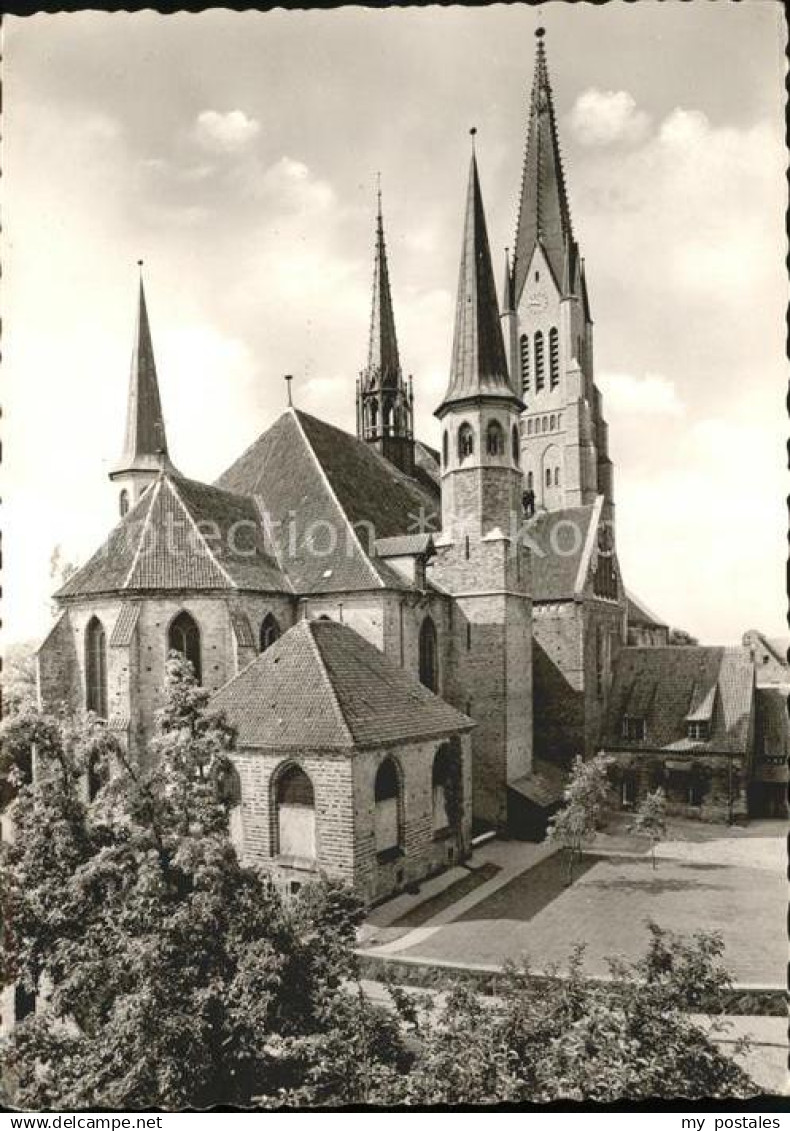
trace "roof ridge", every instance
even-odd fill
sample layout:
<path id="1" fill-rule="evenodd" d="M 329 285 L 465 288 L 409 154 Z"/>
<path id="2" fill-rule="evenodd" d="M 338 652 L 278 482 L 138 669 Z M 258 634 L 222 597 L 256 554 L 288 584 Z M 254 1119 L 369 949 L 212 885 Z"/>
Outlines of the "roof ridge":
<path id="1" fill-rule="evenodd" d="M 178 503 L 186 515 L 188 520 L 198 537 L 210 559 L 216 567 L 224 576 L 232 588 L 238 589 L 238 585 L 226 569 L 219 561 L 207 542 L 193 516 L 178 492 L 175 484 L 169 476 L 163 476 L 163 480 L 167 485 Z"/>
<path id="2" fill-rule="evenodd" d="M 165 475 L 160 473 L 155 482 L 151 494 L 148 510 L 141 531 L 137 547 L 134 554 L 130 568 L 121 586 L 122 590 L 128 588 L 140 557 L 147 530 L 151 522 L 151 518 L 157 498 L 161 491 L 161 485 Z"/>
<path id="3" fill-rule="evenodd" d="M 597 533 L 601 516 L 604 496 L 599 494 L 593 506 L 593 513 L 588 528 L 586 542 L 580 557 L 578 572 L 574 586 L 574 595 L 580 594 L 583 590 L 589 570 L 593 551 L 594 537 Z"/>
<path id="4" fill-rule="evenodd" d="M 256 492 L 251 496 L 241 496 L 251 500 L 253 506 L 260 518 L 264 536 L 264 549 L 266 548 L 268 531 L 267 511 L 263 508 L 265 504 L 263 497 Z M 296 594 L 296 590 L 283 564 L 277 545 L 276 541 L 273 537 L 271 541 L 272 549 L 272 556 L 278 568 L 291 592 Z"/>
<path id="5" fill-rule="evenodd" d="M 342 710 L 332 679 L 327 670 L 326 663 L 313 631 L 313 626 L 316 622 L 306 618 L 301 622 L 297 622 L 297 627 L 301 624 L 307 626 L 305 630 L 319 664 L 325 683 L 329 690 L 330 698 L 336 715 L 351 746 L 356 745 L 354 736 Z M 329 621 L 330 624 L 336 623 Z"/>
<path id="6" fill-rule="evenodd" d="M 317 456 L 300 420 L 298 411 L 293 408 L 287 411 L 291 412 L 310 455 L 329 494 L 336 508 L 339 513 L 360 553 L 367 569 L 375 580 L 376 584 L 374 588 L 385 588 L 384 583 L 373 566 L 368 555 L 364 550 L 355 530 L 339 500 L 329 479 L 320 461 Z"/>

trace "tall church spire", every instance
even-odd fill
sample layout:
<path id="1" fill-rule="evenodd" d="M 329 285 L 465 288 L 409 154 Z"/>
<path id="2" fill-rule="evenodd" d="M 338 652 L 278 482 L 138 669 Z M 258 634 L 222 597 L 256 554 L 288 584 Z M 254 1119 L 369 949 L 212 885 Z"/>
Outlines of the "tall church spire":
<path id="1" fill-rule="evenodd" d="M 517 226 L 515 256 L 515 299 L 520 302 L 536 243 L 541 244 L 557 286 L 561 288 L 576 266 L 568 260 L 575 259 L 576 251 L 558 138 L 552 92 L 548 74 L 543 28 L 536 31 L 537 40 L 536 57 Z"/>
<path id="2" fill-rule="evenodd" d="M 442 404 L 435 412 L 440 417 L 454 404 L 483 397 L 499 397 L 521 405 L 509 381 L 507 365 L 476 158 L 473 150 L 470 165 L 456 311 L 455 331 L 449 383 Z"/>
<path id="3" fill-rule="evenodd" d="M 367 365 L 360 375 L 357 385 L 357 434 L 403 471 L 410 475 L 414 472 L 413 399 L 410 377 L 407 385 L 404 380 L 398 349 L 383 222 L 380 182 L 377 191 L 377 203 L 373 291 Z"/>
<path id="4" fill-rule="evenodd" d="M 377 194 L 376 241 L 373 288 L 373 294 L 367 367 L 364 373 L 368 383 L 377 383 L 382 387 L 396 388 L 401 377 L 401 372 L 392 301 L 383 223 L 381 189 L 379 185 Z"/>
<path id="5" fill-rule="evenodd" d="M 110 475 L 112 481 L 128 481 L 122 490 L 120 504 L 121 512 L 136 500 L 161 467 L 170 467 L 167 442 L 143 282 L 142 271 L 139 283 L 137 320 L 129 383 L 124 444 L 121 457 Z"/>

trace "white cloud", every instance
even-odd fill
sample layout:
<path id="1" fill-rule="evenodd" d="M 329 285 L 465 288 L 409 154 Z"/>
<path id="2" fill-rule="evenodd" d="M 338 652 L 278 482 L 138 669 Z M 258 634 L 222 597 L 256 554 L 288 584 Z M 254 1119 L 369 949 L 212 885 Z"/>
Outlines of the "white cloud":
<path id="1" fill-rule="evenodd" d="M 249 117 L 242 110 L 234 110 L 223 113 L 213 110 L 205 110 L 198 115 L 195 126 L 195 137 L 206 148 L 229 152 L 241 149 L 254 139 L 260 131 L 259 121 Z"/>
<path id="2" fill-rule="evenodd" d="M 650 374 L 640 377 L 625 373 L 603 373 L 596 379 L 604 395 L 606 410 L 612 409 L 614 413 L 677 417 L 683 414 L 684 407 L 673 382 L 663 376 Z"/>
<path id="3" fill-rule="evenodd" d="M 637 142 L 646 135 L 650 123 L 649 116 L 643 111 L 639 110 L 632 95 L 625 91 L 603 91 L 591 87 L 579 95 L 569 115 L 570 126 L 577 139 L 584 145 L 608 145 L 618 142 Z"/>

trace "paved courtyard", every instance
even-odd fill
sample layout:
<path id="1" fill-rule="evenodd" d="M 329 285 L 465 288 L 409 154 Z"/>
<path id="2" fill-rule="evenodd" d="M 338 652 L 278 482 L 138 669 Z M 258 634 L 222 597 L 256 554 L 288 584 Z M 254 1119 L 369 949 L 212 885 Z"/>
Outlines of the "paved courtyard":
<path id="1" fill-rule="evenodd" d="M 691 822 L 674 822 L 667 841 L 658 847 L 658 869 L 653 870 L 645 844 L 615 829 L 597 838 L 570 888 L 565 886 L 562 859 L 547 846 L 494 841 L 475 852 L 471 869 L 485 869 L 477 886 L 461 883 L 463 868 L 437 882 L 438 886 L 374 912 L 361 944 L 373 953 L 456 964 L 495 967 L 526 954 L 535 971 L 564 960 L 576 942 L 586 942 L 586 967 L 592 975 L 607 974 L 606 956 L 639 957 L 648 942 L 647 918 L 686 934 L 702 928 L 721 931 L 726 943 L 725 960 L 736 984 L 779 986 L 785 985 L 786 931 L 785 829 L 781 822 L 757 822 L 743 829 L 705 826 Z"/>

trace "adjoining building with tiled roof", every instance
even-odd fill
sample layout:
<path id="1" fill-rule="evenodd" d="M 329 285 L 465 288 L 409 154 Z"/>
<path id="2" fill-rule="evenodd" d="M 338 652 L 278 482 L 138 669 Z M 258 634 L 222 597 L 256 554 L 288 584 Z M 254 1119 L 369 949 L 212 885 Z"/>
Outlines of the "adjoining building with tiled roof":
<path id="1" fill-rule="evenodd" d="M 350 883 L 370 902 L 463 858 L 469 851 L 472 825 L 470 737 L 473 721 L 450 706 L 354 630 L 333 620 L 302 620 L 215 694 L 211 706 L 223 710 L 239 734 L 234 761 L 239 778 L 238 838 L 246 856 L 291 882 L 301 882 L 318 872 Z M 448 802 L 454 773 L 462 805 L 456 812 Z"/>
<path id="2" fill-rule="evenodd" d="M 770 638 L 758 630 L 752 629 L 745 633 L 742 640 L 743 644 L 750 652 L 755 663 L 758 685 L 783 685 L 790 684 L 790 665 L 787 658 L 790 653 L 790 639 L 780 638 Z"/>
<path id="3" fill-rule="evenodd" d="M 745 648 L 691 646 L 651 647 L 622 649 L 615 670 L 602 745 L 606 752 L 616 756 L 621 772 L 621 797 L 624 804 L 634 804 L 645 791 L 662 784 L 673 809 L 715 820 L 734 820 L 747 814 L 747 789 L 752 769 L 755 728 L 755 674 L 751 657 Z"/>
<path id="4" fill-rule="evenodd" d="M 670 632 L 669 626 L 649 610 L 647 606 L 632 593 L 628 592 L 626 596 L 627 642 L 629 646 L 668 646 L 670 642 L 669 636 Z"/>

